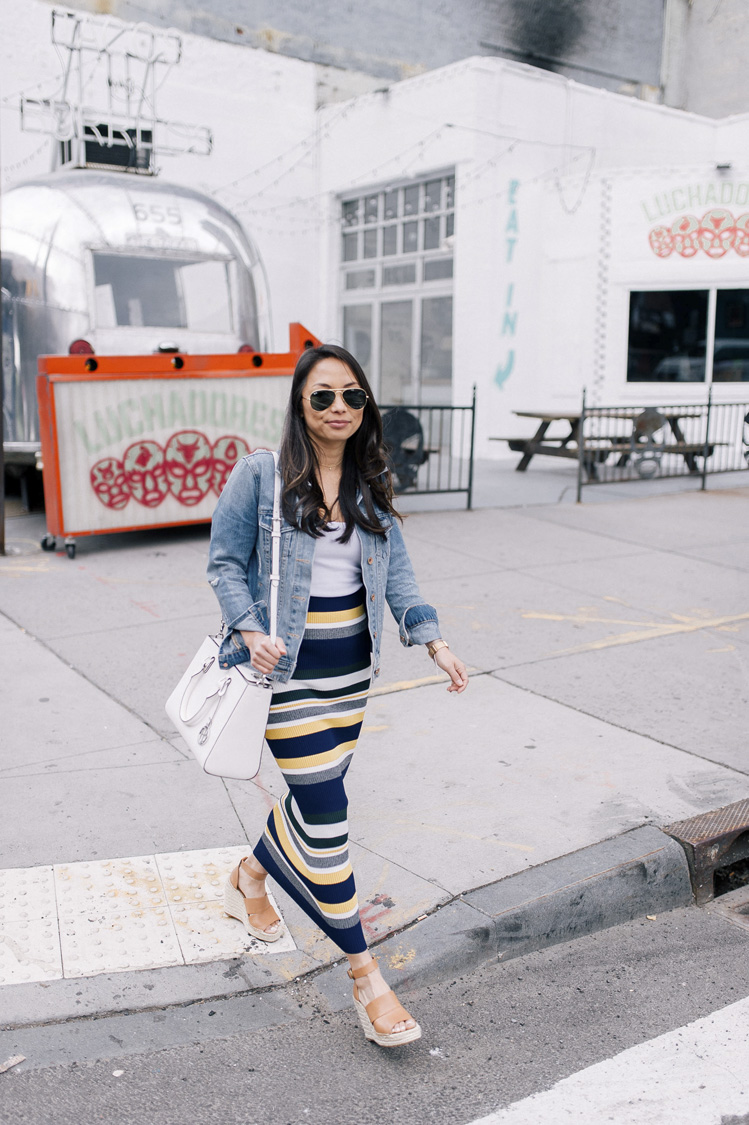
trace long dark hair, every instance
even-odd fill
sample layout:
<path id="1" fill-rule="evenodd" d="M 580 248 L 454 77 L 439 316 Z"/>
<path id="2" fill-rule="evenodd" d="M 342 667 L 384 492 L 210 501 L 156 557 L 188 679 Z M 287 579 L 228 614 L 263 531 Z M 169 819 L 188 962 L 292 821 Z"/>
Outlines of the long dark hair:
<path id="1" fill-rule="evenodd" d="M 383 446 L 383 430 L 381 416 L 365 374 L 355 357 L 341 346 L 329 344 L 306 350 L 299 359 L 294 372 L 280 450 L 280 465 L 284 486 L 282 496 L 283 515 L 288 522 L 314 537 L 319 537 L 327 526 L 329 518 L 318 476 L 319 462 L 305 425 L 302 410 L 302 393 L 309 374 L 320 360 L 333 357 L 343 363 L 369 397 L 358 430 L 346 441 L 338 500 L 345 526 L 341 541 L 348 542 L 356 526 L 381 535 L 385 534 L 375 508 L 400 519 L 392 504 L 392 483 Z"/>

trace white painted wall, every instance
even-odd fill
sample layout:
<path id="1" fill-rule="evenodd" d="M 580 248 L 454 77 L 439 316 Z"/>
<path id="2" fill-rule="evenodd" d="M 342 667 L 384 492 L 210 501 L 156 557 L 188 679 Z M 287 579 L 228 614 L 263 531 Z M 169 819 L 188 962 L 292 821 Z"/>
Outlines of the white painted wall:
<path id="1" fill-rule="evenodd" d="M 322 114 L 330 126 L 322 143 L 320 185 L 332 194 L 453 165 L 457 166 L 454 334 L 454 402 L 467 403 L 473 382 L 479 386 L 478 455 L 505 456 L 508 448 L 488 438 L 529 431 L 511 412 L 524 409 L 575 410 L 584 385 L 598 402 L 663 399 L 663 387 L 626 383 L 628 293 L 633 288 L 738 284 L 747 262 L 734 254 L 718 260 L 656 257 L 647 238 L 652 225 L 641 202 L 667 186 L 691 180 L 702 183 L 740 179 L 747 124 L 742 120 L 722 123 L 583 86 L 529 67 L 483 59 L 474 59 L 399 84 L 386 94 L 359 98 L 350 116 L 336 120 L 333 109 Z M 322 322 L 326 335 L 337 334 L 338 277 L 334 254 L 329 254 L 328 297 Z M 328 208 L 329 247 L 338 239 L 337 207 Z M 714 171 L 719 159 L 737 161 L 728 176 Z M 668 395 L 696 395 L 695 384 L 668 389 Z"/>
<path id="2" fill-rule="evenodd" d="M 662 388 L 625 383 L 628 293 L 631 288 L 744 284 L 749 261 L 736 254 L 656 257 L 647 238 L 656 222 L 673 222 L 684 199 L 672 190 L 685 184 L 702 185 L 693 205 L 698 218 L 713 204 L 707 189 L 749 182 L 749 118 L 732 118 L 721 122 L 605 92 L 527 66 L 476 57 L 316 111 L 315 64 L 185 34 L 183 61 L 160 91 L 160 115 L 210 126 L 216 138 L 213 156 L 163 159 L 164 176 L 211 192 L 238 214 L 261 251 L 269 274 L 277 349 L 285 348 L 287 322 L 299 319 L 324 340 L 339 337 L 339 193 L 456 166 L 457 179 L 454 303 L 454 402 L 467 403 L 473 383 L 479 385 L 478 454 L 506 457 L 507 447 L 488 438 L 528 431 L 511 413 L 521 409 L 575 409 L 584 385 L 602 402 L 663 398 Z M 16 104 L 19 91 L 53 93 L 60 67 L 48 39 L 49 6 L 41 0 L 21 0 L 0 10 L 0 61 L 3 185 L 48 168 L 47 142 L 20 133 Z M 656 217 L 654 201 L 670 191 L 671 209 Z M 715 164 L 730 161 L 730 171 L 717 173 Z M 674 391 L 695 395 L 695 384 Z"/>
<path id="3" fill-rule="evenodd" d="M 317 279 L 318 232 L 309 224 L 292 236 L 294 225 L 283 205 L 290 199 L 315 192 L 316 68 L 314 64 L 184 33 L 182 62 L 172 70 L 158 94 L 159 117 L 210 127 L 214 135 L 214 151 L 208 158 L 188 155 L 160 159 L 161 177 L 217 195 L 218 200 L 237 212 L 260 251 L 269 275 L 275 347 L 284 351 L 288 345 L 288 322 L 299 319 L 313 331 L 318 318 Z M 21 133 L 18 95 L 23 92 L 32 97 L 53 96 L 60 86 L 61 64 L 50 41 L 51 6 L 41 0 L 21 0 L 0 4 L 0 88 L 2 188 L 51 169 L 51 142 L 42 135 Z"/>

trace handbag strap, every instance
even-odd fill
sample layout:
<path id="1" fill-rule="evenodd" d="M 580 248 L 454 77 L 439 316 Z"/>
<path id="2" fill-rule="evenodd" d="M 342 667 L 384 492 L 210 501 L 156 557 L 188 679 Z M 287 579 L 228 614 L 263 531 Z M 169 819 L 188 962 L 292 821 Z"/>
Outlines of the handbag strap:
<path id="1" fill-rule="evenodd" d="M 212 692 L 204 696 L 199 705 L 192 715 L 187 715 L 187 703 L 193 687 L 198 686 L 193 683 L 197 677 L 205 675 L 213 665 L 216 658 L 210 657 L 192 674 L 187 683 L 179 704 L 179 720 L 189 726 L 193 725 L 201 718 L 210 700 L 215 698 L 214 712 L 226 692 L 231 681 L 228 675 L 218 683 Z"/>
<path id="2" fill-rule="evenodd" d="M 277 635 L 278 595 L 279 591 L 280 577 L 281 514 L 280 509 L 281 481 L 278 453 L 273 451 L 275 477 L 272 525 L 272 553 L 270 603 L 270 641 L 275 644 Z"/>

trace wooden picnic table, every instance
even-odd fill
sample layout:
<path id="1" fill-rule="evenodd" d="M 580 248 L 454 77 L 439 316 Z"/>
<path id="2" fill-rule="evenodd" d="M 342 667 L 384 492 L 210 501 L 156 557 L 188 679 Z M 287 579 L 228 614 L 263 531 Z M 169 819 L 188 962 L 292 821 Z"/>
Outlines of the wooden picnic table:
<path id="1" fill-rule="evenodd" d="M 581 412 L 513 411 L 516 417 L 537 419 L 539 424 L 534 435 L 528 438 L 513 438 L 493 437 L 489 440 L 506 441 L 511 450 L 523 453 L 515 471 L 525 471 L 535 455 L 539 454 L 577 460 L 579 456 L 579 445 Z M 704 444 L 687 442 L 680 424 L 681 419 L 702 416 L 702 410 L 688 407 L 658 412 L 668 423 L 674 439 L 674 444 L 660 446 L 662 451 L 682 455 L 690 471 L 699 471 L 695 458 L 704 452 Z M 611 453 L 620 453 L 618 466 L 624 466 L 637 447 L 632 441 L 622 437 L 594 436 L 587 438 L 583 454 L 583 464 L 589 476 L 596 478 L 596 465 L 604 462 Z M 586 412 L 586 417 L 594 416 L 603 419 L 623 419 L 635 422 L 647 408 L 623 408 L 596 414 L 595 407 Z M 558 438 L 546 438 L 547 431 L 554 422 L 567 422 L 570 431 Z M 709 444 L 708 455 L 712 453 L 715 442 Z M 591 442 L 604 443 L 595 445 Z"/>

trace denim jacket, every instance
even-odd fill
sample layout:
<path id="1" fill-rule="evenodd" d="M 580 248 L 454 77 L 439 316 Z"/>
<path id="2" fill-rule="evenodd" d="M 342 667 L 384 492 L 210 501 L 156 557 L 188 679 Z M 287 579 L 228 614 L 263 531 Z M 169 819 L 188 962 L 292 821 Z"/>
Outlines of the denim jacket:
<path id="1" fill-rule="evenodd" d="M 262 451 L 243 457 L 234 468 L 214 510 L 207 577 L 217 596 L 227 633 L 220 647 L 219 662 L 223 668 L 251 659 L 239 630 L 269 632 L 271 540 L 274 482 L 274 462 L 271 453 Z M 386 601 L 397 623 L 403 645 L 423 644 L 441 638 L 436 610 L 422 600 L 398 522 L 379 510 L 380 521 L 387 530 L 385 535 L 376 535 L 359 527 L 354 530 L 360 539 L 363 582 L 366 594 L 374 676 L 380 675 L 380 647 Z M 282 520 L 277 634 L 285 644 L 287 655 L 281 657 L 270 677 L 274 682 L 288 682 L 294 670 L 306 622 L 316 539 Z"/>

